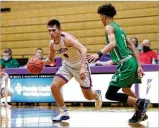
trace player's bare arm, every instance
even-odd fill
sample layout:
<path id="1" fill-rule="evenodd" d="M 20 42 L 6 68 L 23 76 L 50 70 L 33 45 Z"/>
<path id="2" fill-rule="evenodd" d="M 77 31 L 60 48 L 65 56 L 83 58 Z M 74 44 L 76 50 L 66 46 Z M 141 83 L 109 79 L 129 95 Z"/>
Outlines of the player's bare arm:
<path id="1" fill-rule="evenodd" d="M 80 76 L 81 74 L 81 79 L 85 79 L 85 74 L 84 76 L 85 71 L 86 61 L 87 49 L 75 39 L 73 37 L 67 36 L 66 36 L 64 40 L 65 46 L 68 47 L 73 47 L 78 50 L 79 50 L 79 51 L 81 55 L 81 61 L 82 59 L 81 67 Z"/>
<path id="2" fill-rule="evenodd" d="M 108 25 L 105 27 L 106 34 L 108 35 L 108 39 L 110 43 L 104 47 L 101 51 L 104 55 L 105 54 L 113 50 L 116 46 L 116 41 L 114 33 L 114 28 L 112 26 Z"/>
<path id="3" fill-rule="evenodd" d="M 132 52 L 137 61 L 138 65 L 138 75 L 141 79 L 143 77 L 144 73 L 143 74 L 143 69 L 142 69 L 140 64 L 138 51 L 136 50 L 135 46 L 132 41 L 128 38 L 126 38 L 126 40 L 128 47 Z"/>
<path id="4" fill-rule="evenodd" d="M 93 55 L 88 57 L 88 61 L 90 62 L 98 60 L 102 55 L 107 53 L 113 50 L 116 46 L 116 41 L 114 33 L 114 28 L 112 26 L 108 25 L 105 27 L 106 34 L 108 35 L 109 42 L 111 42 L 107 45 L 101 50 L 96 54 Z"/>
<path id="5" fill-rule="evenodd" d="M 55 52 L 51 44 L 49 46 L 49 54 L 47 59 L 43 60 L 42 61 L 44 65 L 48 65 L 52 63 L 54 61 L 55 53 Z"/>

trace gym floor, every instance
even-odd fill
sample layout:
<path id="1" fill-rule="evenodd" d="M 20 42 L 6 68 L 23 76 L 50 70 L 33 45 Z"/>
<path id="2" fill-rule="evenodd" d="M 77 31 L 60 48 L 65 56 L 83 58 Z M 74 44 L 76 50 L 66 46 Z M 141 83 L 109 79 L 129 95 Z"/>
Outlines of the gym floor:
<path id="1" fill-rule="evenodd" d="M 8 128 L 23 127 L 33 127 L 40 128 L 38 127 L 46 128 L 50 128 L 55 127 L 53 128 L 62 127 L 66 127 L 64 128 L 71 127 L 114 127 L 135 128 L 139 127 L 142 128 L 147 127 L 145 128 L 159 127 L 159 122 L 158 124 L 159 116 L 158 109 L 156 108 L 151 108 L 147 111 L 148 119 L 148 120 L 142 122 L 137 124 L 133 124 L 133 125 L 128 124 L 128 119 L 131 118 L 134 113 L 134 109 L 131 107 L 103 107 L 99 110 L 97 110 L 93 107 L 68 107 L 70 118 L 69 120 L 59 123 L 53 123 L 51 119 L 56 116 L 59 112 L 56 107 L 48 106 L 18 106 L 14 106 L 11 108 L 7 108 L 1 107 L 1 118 L 0 127 L 3 128 L 10 127 Z"/>

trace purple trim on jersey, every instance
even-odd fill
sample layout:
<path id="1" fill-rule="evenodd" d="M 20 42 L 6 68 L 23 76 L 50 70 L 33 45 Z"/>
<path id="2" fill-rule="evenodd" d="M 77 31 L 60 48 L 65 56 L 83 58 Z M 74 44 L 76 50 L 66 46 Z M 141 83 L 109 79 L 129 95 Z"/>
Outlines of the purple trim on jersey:
<path id="1" fill-rule="evenodd" d="M 59 76 L 60 77 L 67 82 L 69 81 L 62 75 L 60 74 L 55 74 L 55 76 Z"/>
<path id="2" fill-rule="evenodd" d="M 80 86 L 81 88 L 86 89 L 91 89 L 91 85 L 90 87 L 86 87 Z"/>

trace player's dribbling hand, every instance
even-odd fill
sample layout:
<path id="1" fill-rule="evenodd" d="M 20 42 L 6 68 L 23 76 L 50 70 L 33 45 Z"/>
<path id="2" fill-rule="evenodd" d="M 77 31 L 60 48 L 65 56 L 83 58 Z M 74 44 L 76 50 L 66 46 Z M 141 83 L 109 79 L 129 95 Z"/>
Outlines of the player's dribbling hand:
<path id="1" fill-rule="evenodd" d="M 138 72 L 138 77 L 141 79 L 144 75 L 144 73 L 142 67 L 138 67 L 137 74 Z"/>
<path id="2" fill-rule="evenodd" d="M 81 67 L 80 74 L 80 79 L 83 80 L 86 78 L 85 73 L 85 68 Z"/>
<path id="3" fill-rule="evenodd" d="M 98 54 L 95 54 L 91 55 L 87 55 L 87 59 L 89 63 L 97 61 L 99 59 L 99 55 Z"/>

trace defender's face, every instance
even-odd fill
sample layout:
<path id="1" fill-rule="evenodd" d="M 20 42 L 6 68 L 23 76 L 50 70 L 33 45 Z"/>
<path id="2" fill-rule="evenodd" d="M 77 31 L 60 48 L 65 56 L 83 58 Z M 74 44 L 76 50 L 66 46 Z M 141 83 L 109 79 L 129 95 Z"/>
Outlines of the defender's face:
<path id="1" fill-rule="evenodd" d="M 100 18 L 104 26 L 106 26 L 106 17 L 104 15 L 100 14 Z"/>
<path id="2" fill-rule="evenodd" d="M 52 39 L 56 40 L 59 36 L 61 32 L 61 30 L 56 27 L 58 26 L 55 25 L 53 26 L 48 26 L 48 31 Z"/>

